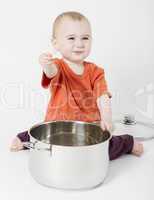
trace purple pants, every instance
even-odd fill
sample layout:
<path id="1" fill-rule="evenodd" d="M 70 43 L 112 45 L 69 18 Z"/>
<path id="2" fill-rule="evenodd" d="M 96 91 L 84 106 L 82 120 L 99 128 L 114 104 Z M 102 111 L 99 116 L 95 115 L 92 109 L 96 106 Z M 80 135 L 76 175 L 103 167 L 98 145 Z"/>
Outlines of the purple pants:
<path id="1" fill-rule="evenodd" d="M 109 142 L 109 159 L 112 160 L 113 160 L 121 156 L 122 155 L 131 153 L 133 147 L 134 141 L 133 136 L 126 134 L 125 135 L 113 136 L 112 137 Z M 26 132 L 22 132 L 17 135 L 17 136 L 22 142 L 26 142 L 30 141 L 30 138 L 28 134 L 28 131 L 24 131 Z M 27 149 L 26 147 L 23 149 Z"/>

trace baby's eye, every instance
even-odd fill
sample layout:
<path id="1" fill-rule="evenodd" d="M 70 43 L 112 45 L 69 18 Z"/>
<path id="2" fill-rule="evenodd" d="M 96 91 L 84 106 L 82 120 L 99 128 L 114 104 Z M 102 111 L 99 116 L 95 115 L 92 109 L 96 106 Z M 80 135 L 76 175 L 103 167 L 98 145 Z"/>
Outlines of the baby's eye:
<path id="1" fill-rule="evenodd" d="M 81 39 L 85 40 L 89 40 L 89 38 L 88 37 L 84 37 Z"/>
<path id="2" fill-rule="evenodd" d="M 76 38 L 74 37 L 69 37 L 68 40 L 74 40 Z"/>

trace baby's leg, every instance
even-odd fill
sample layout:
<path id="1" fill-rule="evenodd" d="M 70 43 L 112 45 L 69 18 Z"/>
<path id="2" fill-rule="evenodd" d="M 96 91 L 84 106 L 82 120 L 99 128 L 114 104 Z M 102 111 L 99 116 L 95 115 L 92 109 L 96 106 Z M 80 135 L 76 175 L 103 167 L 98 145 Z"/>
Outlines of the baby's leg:
<path id="1" fill-rule="evenodd" d="M 113 160 L 121 156 L 121 155 L 128 154 L 132 153 L 133 154 L 137 156 L 140 156 L 143 152 L 143 145 L 134 140 L 133 136 L 129 135 L 121 135 L 119 136 L 112 136 L 112 137 L 109 144 L 109 156 L 110 160 Z"/>
<path id="2" fill-rule="evenodd" d="M 22 141 L 20 142 L 29 142 L 30 141 L 30 137 L 28 133 L 28 131 L 25 131 L 20 133 L 16 136 Z"/>
<path id="3" fill-rule="evenodd" d="M 30 138 L 28 134 L 28 131 L 25 131 L 20 133 L 13 139 L 10 149 L 12 151 L 17 151 L 25 149 L 27 149 L 27 148 L 23 146 L 23 142 L 27 142 L 30 141 Z"/>

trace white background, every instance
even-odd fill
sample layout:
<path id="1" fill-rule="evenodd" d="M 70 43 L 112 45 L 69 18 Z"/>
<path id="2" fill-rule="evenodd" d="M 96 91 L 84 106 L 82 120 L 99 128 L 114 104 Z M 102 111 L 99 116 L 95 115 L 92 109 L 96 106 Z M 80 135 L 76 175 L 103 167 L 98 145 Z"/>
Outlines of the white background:
<path id="1" fill-rule="evenodd" d="M 81 12 L 88 17 L 91 22 L 93 33 L 93 46 L 91 54 L 88 59 L 103 67 L 104 67 L 109 87 L 113 95 L 112 103 L 113 109 L 113 117 L 121 116 L 125 113 L 130 113 L 135 114 L 137 118 L 150 122 L 154 122 L 154 71 L 153 67 L 154 63 L 154 13 L 153 15 L 154 3 L 152 0 L 108 0 L 83 1 L 61 0 L 28 1 L 16 0 L 12 1 L 6 0 L 4 1 L 0 0 L 0 5 L 0 110 L 1 128 L 0 139 L 1 143 L 0 148 L 1 162 L 0 166 L 1 192 L 3 199 L 21 199 L 36 198 L 40 199 L 45 198 L 69 199 L 76 198 L 87 198 L 112 199 L 116 196 L 120 199 L 125 198 L 134 199 L 138 198 L 151 200 L 154 195 L 152 188 L 154 184 L 154 156 L 153 141 L 145 142 L 145 154 L 139 159 L 129 156 L 124 157 L 111 163 L 109 177 L 106 185 L 102 186 L 96 190 L 82 193 L 70 193 L 52 190 L 38 186 L 28 174 L 27 164 L 28 152 L 22 152 L 15 154 L 9 152 L 8 147 L 13 137 L 19 132 L 29 128 L 33 124 L 43 121 L 46 107 L 49 95 L 47 90 L 42 89 L 40 84 L 41 76 L 41 68 L 38 63 L 38 58 L 40 54 L 47 51 L 54 52 L 50 44 L 52 24 L 56 16 L 64 11 L 73 10 Z M 129 173 L 131 168 L 132 173 Z M 137 191 L 137 184 L 139 187 Z"/>

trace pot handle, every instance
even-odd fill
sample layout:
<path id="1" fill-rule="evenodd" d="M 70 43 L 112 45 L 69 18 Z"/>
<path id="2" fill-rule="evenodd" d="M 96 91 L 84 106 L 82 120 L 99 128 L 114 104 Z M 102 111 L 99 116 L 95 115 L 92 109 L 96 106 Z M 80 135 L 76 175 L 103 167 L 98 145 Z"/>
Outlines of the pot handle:
<path id="1" fill-rule="evenodd" d="M 50 156 L 52 156 L 52 145 L 50 145 L 50 148 L 44 148 L 40 149 L 42 148 L 36 148 L 38 149 L 35 148 L 35 144 L 38 142 L 33 143 L 31 142 L 23 142 L 23 146 L 29 149 L 33 149 L 40 150 L 46 150 L 50 152 Z"/>
<path id="2" fill-rule="evenodd" d="M 23 142 L 23 146 L 29 149 L 35 149 L 35 143 L 29 142 Z"/>

